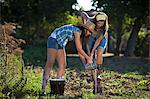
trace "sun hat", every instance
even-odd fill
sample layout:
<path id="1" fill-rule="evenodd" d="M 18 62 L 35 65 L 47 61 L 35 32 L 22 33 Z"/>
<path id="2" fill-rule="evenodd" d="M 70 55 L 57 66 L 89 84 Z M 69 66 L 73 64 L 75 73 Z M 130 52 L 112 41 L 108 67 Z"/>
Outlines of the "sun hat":
<path id="1" fill-rule="evenodd" d="M 98 12 L 96 16 L 96 21 L 102 20 L 106 20 L 107 16 L 104 12 Z"/>
<path id="2" fill-rule="evenodd" d="M 89 20 L 86 20 L 88 21 L 84 24 L 81 25 L 88 30 L 93 31 L 94 31 L 95 27 L 95 24 Z"/>

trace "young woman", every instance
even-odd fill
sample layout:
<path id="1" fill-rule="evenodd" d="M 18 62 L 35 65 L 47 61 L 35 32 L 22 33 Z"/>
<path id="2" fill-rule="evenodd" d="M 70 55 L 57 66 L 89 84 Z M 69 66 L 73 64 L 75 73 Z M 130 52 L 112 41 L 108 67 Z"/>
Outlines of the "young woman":
<path id="1" fill-rule="evenodd" d="M 89 29 L 87 30 L 92 31 L 94 27 L 95 26 L 87 22 L 87 24 L 83 25 L 65 25 L 61 27 L 54 30 L 48 38 L 47 45 L 47 60 L 46 64 L 44 68 L 43 76 L 42 87 L 42 95 L 45 95 L 45 89 L 47 82 L 49 78 L 49 74 L 52 68 L 56 58 L 59 66 L 59 68 L 57 74 L 57 78 L 60 79 L 64 79 L 65 70 L 66 64 L 66 56 L 65 49 L 67 42 L 72 40 L 75 39 L 75 42 L 78 53 L 79 53 L 86 59 L 87 63 L 91 64 L 92 63 L 92 59 L 83 51 L 81 41 L 80 36 L 83 35 L 82 30 L 84 28 Z"/>
<path id="2" fill-rule="evenodd" d="M 95 84 L 99 87 L 95 88 L 97 87 L 94 87 L 94 90 L 98 90 L 96 91 L 99 92 L 101 90 L 96 88 L 100 87 L 96 84 L 97 80 L 99 84 L 100 79 L 96 79 L 99 78 L 100 78 L 100 66 L 103 62 L 103 58 L 102 55 L 106 47 L 108 40 L 108 16 L 103 12 L 97 12 L 93 17 L 89 17 L 87 13 L 83 12 L 82 14 L 81 12 L 81 16 L 83 20 L 83 23 L 85 23 L 89 20 L 93 21 L 94 22 L 96 26 L 95 29 L 97 32 L 91 34 L 91 36 L 89 37 L 87 49 L 91 50 L 90 51 L 89 53 L 91 58 L 93 58 L 91 59 L 95 58 L 96 65 L 92 65 L 94 66 L 91 68 L 91 66 L 90 65 L 86 65 L 87 67 L 85 68 L 95 69 L 96 70 L 92 70 L 93 74 L 94 81 L 96 81 Z M 83 59 L 83 57 L 84 56 L 80 55 L 82 58 L 80 59 Z M 97 75 L 96 76 L 95 78 L 95 75 L 96 74 L 99 74 Z M 98 73 L 95 73 L 96 71 Z M 87 32 L 89 32 L 88 30 Z"/>

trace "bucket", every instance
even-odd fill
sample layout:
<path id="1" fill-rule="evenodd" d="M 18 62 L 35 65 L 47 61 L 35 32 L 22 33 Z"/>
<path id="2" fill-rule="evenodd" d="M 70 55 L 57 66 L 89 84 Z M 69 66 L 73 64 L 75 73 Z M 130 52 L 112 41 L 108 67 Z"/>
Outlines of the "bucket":
<path id="1" fill-rule="evenodd" d="M 63 95 L 64 93 L 65 80 L 63 79 L 50 79 L 50 86 L 51 90 L 50 91 L 50 95 Z"/>

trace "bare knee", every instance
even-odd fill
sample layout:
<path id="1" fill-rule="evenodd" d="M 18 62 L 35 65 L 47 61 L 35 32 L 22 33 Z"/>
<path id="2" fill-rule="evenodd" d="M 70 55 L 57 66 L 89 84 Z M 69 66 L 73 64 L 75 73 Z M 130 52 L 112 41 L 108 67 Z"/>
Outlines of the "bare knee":
<path id="1" fill-rule="evenodd" d="M 103 58 L 102 53 L 103 55 L 103 49 L 98 49 L 97 54 L 97 58 L 96 62 L 99 66 L 100 65 L 103 63 Z"/>
<path id="2" fill-rule="evenodd" d="M 97 66 L 98 65 L 102 65 L 103 61 L 101 60 L 97 60 L 99 61 L 96 61 Z"/>
<path id="3" fill-rule="evenodd" d="M 97 55 L 96 63 L 99 65 L 101 65 L 103 63 L 103 59 L 102 55 L 98 54 L 100 55 Z"/>

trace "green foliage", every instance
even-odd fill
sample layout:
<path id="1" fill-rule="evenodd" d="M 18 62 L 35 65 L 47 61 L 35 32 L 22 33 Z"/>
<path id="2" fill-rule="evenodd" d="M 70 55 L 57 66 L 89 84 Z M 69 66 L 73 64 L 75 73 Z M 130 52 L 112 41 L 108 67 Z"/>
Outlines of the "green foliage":
<path id="1" fill-rule="evenodd" d="M 78 16 L 72 15 L 68 15 L 67 18 L 67 23 L 70 24 L 80 24 L 82 22 L 76 17 Z"/>
<path id="2" fill-rule="evenodd" d="M 38 39 L 38 42 L 40 38 L 47 38 L 52 31 L 56 28 L 62 25 L 66 24 L 66 20 L 68 12 L 72 11 L 71 4 L 73 4 L 74 0 L 43 0 L 45 1 L 37 0 L 27 0 L 29 1 L 21 0 L 23 1 L 18 0 L 14 0 L 8 1 L 10 0 L 5 0 L 3 1 L 5 2 L 1 3 L 2 7 L 2 19 L 5 21 L 14 21 L 21 25 L 22 27 L 20 34 L 21 38 L 24 38 L 28 43 L 28 44 L 33 42 L 34 40 Z"/>
<path id="3" fill-rule="evenodd" d="M 0 80 L 1 78 L 0 83 L 1 87 L 0 88 L 0 92 L 4 91 L 3 92 L 3 94 L 8 95 L 11 93 L 15 92 L 21 88 L 16 86 L 17 83 L 18 82 L 21 80 L 22 76 L 22 67 L 23 63 L 22 63 L 23 61 L 21 57 L 14 54 L 11 54 L 7 53 L 7 55 L 5 54 L 6 56 L 5 57 L 1 57 L 1 61 L 0 62 L 1 62 L 0 71 Z M 16 87 L 14 88 L 15 85 Z"/>
<path id="4" fill-rule="evenodd" d="M 132 28 L 132 27 L 134 24 L 134 19 L 130 17 L 127 15 L 125 15 L 124 18 L 124 22 L 122 28 L 122 34 L 123 32 L 122 36 L 122 40 L 125 42 L 127 42 L 131 32 Z"/>
<path id="5" fill-rule="evenodd" d="M 89 94 L 83 93 L 82 98 L 85 99 L 90 99 L 95 96 L 94 95 L 93 93 L 87 93 Z"/>
<path id="6" fill-rule="evenodd" d="M 137 84 L 142 86 L 149 85 L 150 84 L 150 80 L 142 80 L 137 83 Z"/>
<path id="7" fill-rule="evenodd" d="M 135 53 L 137 56 L 148 57 L 149 57 L 149 53 L 148 55 L 149 51 L 149 47 L 150 43 L 149 41 L 150 35 L 150 30 L 147 29 L 147 27 L 143 27 L 143 29 L 142 27 L 138 35 L 136 48 L 135 49 Z"/>
<path id="8" fill-rule="evenodd" d="M 30 67 L 26 69 L 25 70 L 25 77 L 28 78 L 26 84 L 22 90 L 21 89 L 21 93 L 26 94 L 30 94 L 35 95 L 40 93 L 41 91 L 41 86 L 42 78 L 42 74 L 40 73 L 42 73 L 40 68 L 34 69 L 31 67 L 33 66 Z"/>

